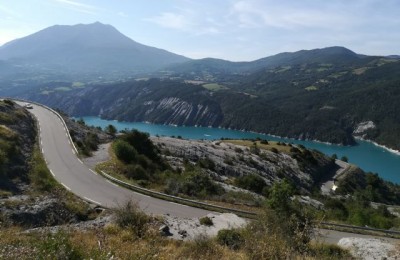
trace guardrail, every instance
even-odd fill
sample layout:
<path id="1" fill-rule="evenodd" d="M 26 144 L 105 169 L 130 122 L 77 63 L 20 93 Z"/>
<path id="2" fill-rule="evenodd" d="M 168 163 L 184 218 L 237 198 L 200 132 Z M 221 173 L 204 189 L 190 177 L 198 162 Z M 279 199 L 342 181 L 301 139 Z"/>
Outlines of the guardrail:
<path id="1" fill-rule="evenodd" d="M 363 231 L 376 232 L 393 235 L 397 235 L 400 236 L 400 231 L 390 230 L 373 228 L 367 227 L 355 226 L 351 225 L 341 224 L 326 222 L 320 222 L 321 225 L 327 227 L 337 227 L 341 228 L 358 230 Z"/>
<path id="2" fill-rule="evenodd" d="M 150 190 L 136 185 L 130 184 L 118 179 L 111 176 L 105 172 L 101 171 L 101 175 L 113 182 L 120 185 L 137 192 L 157 198 L 174 202 L 181 204 L 215 211 L 220 212 L 229 212 L 234 213 L 241 216 L 249 218 L 254 218 L 258 215 L 256 213 L 214 205 L 206 203 L 174 196 L 163 193 Z M 327 222 L 320 222 L 319 224 L 326 227 L 333 227 L 356 230 L 361 231 L 378 232 L 382 234 L 400 236 L 400 231 L 380 229 L 367 227 L 363 227 L 343 224 L 339 224 Z M 9 99 L 23 102 L 30 103 L 40 106 L 52 112 L 59 117 L 65 128 L 68 136 L 77 156 L 79 154 L 73 142 L 71 137 L 67 126 L 64 120 L 60 114 L 56 111 L 42 104 L 32 101 L 22 99 L 5 97 L 5 99 Z"/>
<path id="3" fill-rule="evenodd" d="M 183 198 L 167 194 L 150 190 L 142 187 L 125 182 L 111 176 L 103 171 L 101 171 L 101 175 L 113 182 L 130 189 L 137 192 L 154 197 L 165 200 L 175 202 L 181 204 L 204 209 L 220 212 L 227 212 L 234 213 L 241 216 L 248 218 L 253 218 L 258 215 L 253 212 L 246 211 L 219 206 L 215 205 L 194 200 L 188 199 Z"/>

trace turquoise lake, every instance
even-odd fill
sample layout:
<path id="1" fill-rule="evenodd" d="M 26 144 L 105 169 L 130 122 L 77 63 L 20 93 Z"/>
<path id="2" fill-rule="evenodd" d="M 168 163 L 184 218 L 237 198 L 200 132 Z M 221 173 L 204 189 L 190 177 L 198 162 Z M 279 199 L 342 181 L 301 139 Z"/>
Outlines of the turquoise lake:
<path id="1" fill-rule="evenodd" d="M 216 128 L 176 126 L 151 124 L 140 122 L 120 122 L 112 120 L 105 120 L 92 116 L 90 117 L 82 117 L 85 121 L 87 125 L 98 126 L 103 128 L 110 124 L 114 125 L 118 130 L 131 129 L 136 129 L 140 131 L 149 133 L 150 135 L 169 136 L 180 136 L 186 139 L 206 139 L 211 140 L 223 138 L 233 138 L 237 139 L 248 138 L 255 138 L 259 137 L 264 139 L 276 141 L 281 141 L 303 145 L 308 148 L 316 149 L 328 155 L 337 154 L 338 158 L 344 156 L 348 157 L 350 163 L 356 164 L 365 171 L 369 172 L 378 173 L 382 178 L 396 183 L 400 183 L 400 155 L 395 154 L 383 148 L 377 146 L 372 143 L 364 141 L 358 141 L 358 145 L 354 146 L 345 146 L 333 145 L 311 141 L 301 141 L 248 132 Z"/>

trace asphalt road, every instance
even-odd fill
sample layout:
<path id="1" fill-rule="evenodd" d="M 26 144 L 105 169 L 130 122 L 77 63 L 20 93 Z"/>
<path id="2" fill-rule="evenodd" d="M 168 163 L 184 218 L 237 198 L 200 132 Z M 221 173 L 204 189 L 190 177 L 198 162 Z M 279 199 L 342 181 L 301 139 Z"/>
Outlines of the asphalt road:
<path id="1" fill-rule="evenodd" d="M 109 208 L 118 206 L 129 200 L 137 201 L 139 205 L 145 212 L 153 214 L 168 214 L 179 217 L 201 217 L 211 212 L 154 198 L 134 192 L 118 186 L 110 182 L 88 168 L 76 155 L 67 135 L 67 131 L 59 118 L 52 112 L 40 106 L 32 105 L 33 108 L 29 110 L 38 120 L 40 131 L 41 149 L 49 168 L 55 179 L 72 192 L 80 197 L 99 205 Z M 19 102 L 22 106 L 26 103 Z"/>

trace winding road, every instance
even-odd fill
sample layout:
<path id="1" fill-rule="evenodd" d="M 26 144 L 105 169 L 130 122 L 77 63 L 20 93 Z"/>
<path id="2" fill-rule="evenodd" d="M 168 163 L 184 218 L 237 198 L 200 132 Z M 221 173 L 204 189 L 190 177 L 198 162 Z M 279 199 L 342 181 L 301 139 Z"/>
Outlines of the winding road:
<path id="1" fill-rule="evenodd" d="M 40 131 L 40 145 L 45 159 L 51 172 L 57 181 L 73 193 L 86 200 L 107 208 L 115 207 L 122 204 L 128 200 L 132 200 L 137 201 L 139 205 L 145 212 L 153 214 L 168 214 L 179 217 L 201 217 L 211 212 L 209 211 L 190 207 L 154 198 L 125 189 L 110 182 L 87 167 L 77 156 L 71 143 L 63 123 L 58 116 L 46 108 L 33 104 L 30 111 L 36 118 L 38 122 Z M 17 102 L 21 105 L 25 105 L 27 103 L 21 102 Z"/>
<path id="2" fill-rule="evenodd" d="M 122 204 L 128 200 L 137 201 L 140 207 L 147 213 L 158 215 L 167 214 L 178 217 L 191 218 L 204 216 L 211 212 L 209 211 L 158 199 L 129 190 L 110 182 L 90 169 L 78 158 L 68 135 L 68 131 L 59 117 L 47 108 L 38 105 L 32 104 L 30 111 L 36 118 L 38 122 L 40 138 L 40 145 L 44 157 L 51 172 L 56 180 L 73 193 L 78 196 L 86 200 L 104 207 L 109 208 L 115 207 Z M 319 229 L 318 240 L 328 243 L 337 243 L 342 237 L 375 237 L 370 235 L 360 235 L 351 233 Z M 21 106 L 27 103 L 17 101 Z"/>

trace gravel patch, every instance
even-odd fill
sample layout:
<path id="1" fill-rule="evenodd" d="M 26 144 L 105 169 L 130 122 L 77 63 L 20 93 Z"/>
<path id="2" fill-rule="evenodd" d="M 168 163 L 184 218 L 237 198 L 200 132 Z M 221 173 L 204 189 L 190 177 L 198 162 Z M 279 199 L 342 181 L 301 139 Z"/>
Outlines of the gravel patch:
<path id="1" fill-rule="evenodd" d="M 217 235 L 218 231 L 222 229 L 226 229 L 239 228 L 245 226 L 248 222 L 248 221 L 234 214 L 230 213 L 217 214 L 219 213 L 210 213 L 206 216 L 212 220 L 213 225 L 209 226 L 201 225 L 199 219 L 200 218 L 181 218 L 164 215 L 164 221 L 165 225 L 169 227 L 169 234 L 171 238 L 181 240 L 192 240 L 200 235 L 205 235 L 209 237 L 213 237 Z"/>
<path id="2" fill-rule="evenodd" d="M 93 152 L 93 155 L 90 157 L 84 158 L 83 161 L 87 166 L 93 169 L 94 169 L 97 164 L 107 161 L 110 159 L 109 150 L 111 143 L 104 143 L 106 144 L 101 144 L 98 146 L 98 150 Z"/>

